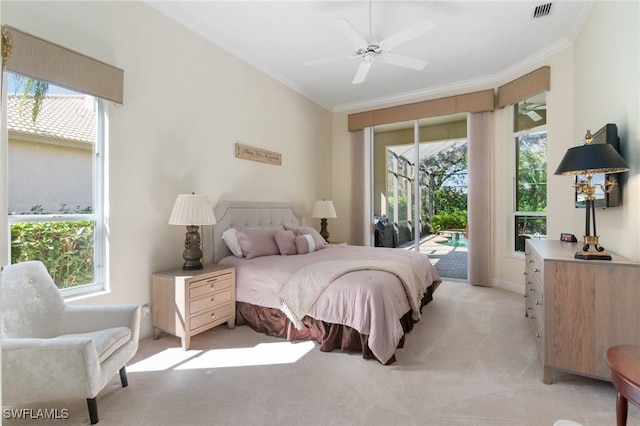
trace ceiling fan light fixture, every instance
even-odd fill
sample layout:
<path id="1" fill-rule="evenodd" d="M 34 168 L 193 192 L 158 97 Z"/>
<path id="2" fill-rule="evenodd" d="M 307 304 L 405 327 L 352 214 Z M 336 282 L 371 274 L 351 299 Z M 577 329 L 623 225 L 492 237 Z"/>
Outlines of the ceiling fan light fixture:
<path id="1" fill-rule="evenodd" d="M 352 84 L 358 84 L 364 81 L 372 64 L 378 56 L 383 62 L 409 69 L 419 71 L 423 69 L 428 63 L 421 59 L 389 53 L 391 49 L 412 40 L 435 27 L 434 23 L 429 18 L 425 18 L 411 25 L 384 39 L 378 36 L 370 34 L 365 37 L 360 34 L 347 19 L 342 18 L 333 22 L 336 28 L 354 47 L 354 55 L 348 59 L 361 58 L 363 60 L 360 64 L 353 79 Z M 341 57 L 335 57 L 305 62 L 305 65 L 310 66 L 339 61 Z M 369 32 L 371 33 L 371 15 L 369 21 Z"/>

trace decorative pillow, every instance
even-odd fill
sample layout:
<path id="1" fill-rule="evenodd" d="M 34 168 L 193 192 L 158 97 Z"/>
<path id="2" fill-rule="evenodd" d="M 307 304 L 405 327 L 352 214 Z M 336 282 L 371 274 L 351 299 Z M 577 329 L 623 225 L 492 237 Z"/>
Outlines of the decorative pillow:
<path id="1" fill-rule="evenodd" d="M 298 254 L 295 242 L 296 237 L 293 231 L 281 230 L 276 230 L 274 235 L 279 251 L 280 255 L 294 255 Z"/>
<path id="2" fill-rule="evenodd" d="M 315 239 L 312 235 L 308 234 L 303 234 L 305 235 L 300 235 L 295 237 L 295 244 L 298 254 L 304 254 L 312 252 L 321 249 L 317 245 Z"/>
<path id="3" fill-rule="evenodd" d="M 237 238 L 243 254 L 247 259 L 263 256 L 274 255 L 279 255 L 280 252 L 274 236 L 276 230 L 272 228 L 244 228 L 236 231 Z"/>
<path id="4" fill-rule="evenodd" d="M 241 248 L 237 238 L 236 228 L 230 228 L 222 233 L 222 238 L 226 245 L 235 257 L 239 257 L 243 256 Z"/>
<path id="5" fill-rule="evenodd" d="M 284 225 L 284 229 L 293 231 L 296 236 L 305 235 L 311 235 L 313 238 L 318 249 L 325 247 L 327 243 L 321 235 L 314 228 L 310 227 L 297 227 L 286 225 Z"/>

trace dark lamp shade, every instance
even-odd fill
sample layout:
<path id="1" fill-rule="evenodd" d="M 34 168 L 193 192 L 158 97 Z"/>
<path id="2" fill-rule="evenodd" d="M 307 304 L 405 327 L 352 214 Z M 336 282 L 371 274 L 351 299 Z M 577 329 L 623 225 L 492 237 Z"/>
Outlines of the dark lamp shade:
<path id="1" fill-rule="evenodd" d="M 606 173 L 610 174 L 623 172 L 629 170 L 628 165 L 611 144 L 587 144 L 571 148 L 566 153 L 560 164 L 555 172 L 555 175 L 580 175 Z"/>

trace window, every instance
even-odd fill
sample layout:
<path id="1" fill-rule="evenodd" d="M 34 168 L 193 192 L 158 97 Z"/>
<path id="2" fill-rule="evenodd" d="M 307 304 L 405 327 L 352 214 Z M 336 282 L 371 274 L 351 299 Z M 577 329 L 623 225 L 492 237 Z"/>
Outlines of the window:
<path id="1" fill-rule="evenodd" d="M 514 106 L 514 132 L 513 136 L 515 148 L 514 199 L 514 245 L 513 249 L 517 252 L 524 252 L 525 240 L 531 238 L 546 239 L 547 176 L 547 164 L 546 160 L 547 144 L 546 117 L 546 104 L 545 93 L 533 97 L 520 102 Z"/>
<path id="2" fill-rule="evenodd" d="M 7 100 L 8 154 L 8 221 L 10 228 L 10 263 L 40 259 L 66 297 L 105 289 L 106 254 L 104 208 L 104 158 L 105 146 L 104 123 L 106 116 L 106 103 L 96 98 L 49 84 L 37 115 L 33 117 L 34 95 L 23 95 L 25 86 L 35 81 L 15 74 L 9 74 Z"/>

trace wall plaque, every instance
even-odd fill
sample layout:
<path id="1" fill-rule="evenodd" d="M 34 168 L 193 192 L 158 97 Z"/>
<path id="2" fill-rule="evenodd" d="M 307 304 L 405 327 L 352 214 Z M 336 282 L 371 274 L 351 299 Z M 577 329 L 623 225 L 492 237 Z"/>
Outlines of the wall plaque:
<path id="1" fill-rule="evenodd" d="M 259 148 L 246 145 L 238 143 L 236 143 L 236 157 L 239 158 L 262 162 L 275 165 L 282 165 L 282 154 L 275 152 L 266 150 Z"/>

